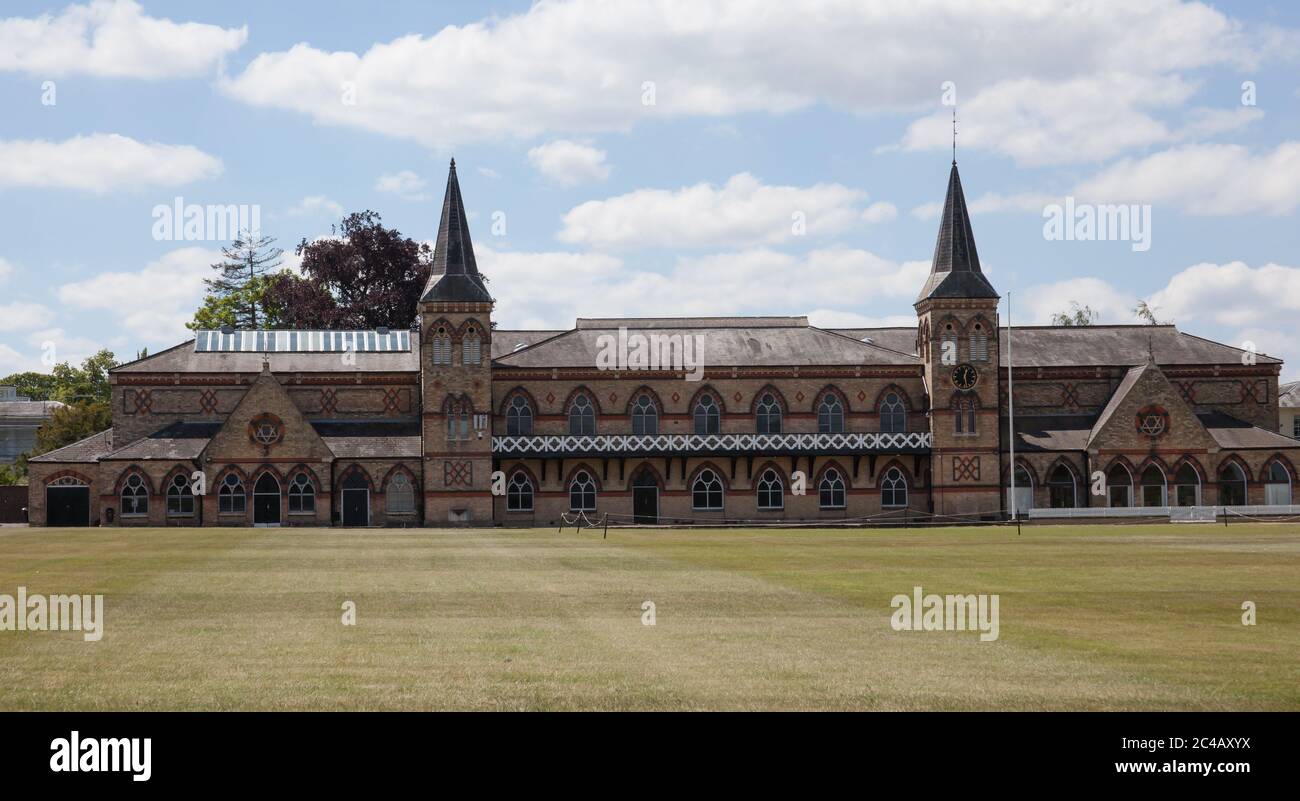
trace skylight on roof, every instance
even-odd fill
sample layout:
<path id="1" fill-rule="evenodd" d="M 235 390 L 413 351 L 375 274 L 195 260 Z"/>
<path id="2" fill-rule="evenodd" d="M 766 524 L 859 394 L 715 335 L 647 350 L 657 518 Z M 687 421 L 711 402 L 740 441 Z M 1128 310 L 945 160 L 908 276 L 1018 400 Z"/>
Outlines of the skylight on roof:
<path id="1" fill-rule="evenodd" d="M 368 330 L 358 331 L 237 330 L 226 332 L 219 330 L 198 330 L 195 337 L 195 352 L 246 352 L 250 353 L 331 352 L 409 352 L 411 348 L 411 332 L 407 330 L 385 331 Z"/>

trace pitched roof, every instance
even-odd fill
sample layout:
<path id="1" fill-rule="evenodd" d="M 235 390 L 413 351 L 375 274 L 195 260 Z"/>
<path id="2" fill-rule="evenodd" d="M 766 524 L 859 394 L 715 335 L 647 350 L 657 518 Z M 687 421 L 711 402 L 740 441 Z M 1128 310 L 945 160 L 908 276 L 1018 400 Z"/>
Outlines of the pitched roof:
<path id="1" fill-rule="evenodd" d="M 356 352 L 345 363 L 341 353 L 317 352 L 273 352 L 268 355 L 271 369 L 276 374 L 356 372 L 419 372 L 419 355 L 418 348 L 403 352 Z M 264 355 L 260 352 L 196 352 L 193 339 L 179 345 L 146 357 L 114 368 L 110 373 L 260 373 Z"/>
<path id="2" fill-rule="evenodd" d="M 930 298 L 995 298 L 1000 297 L 981 272 L 977 250 L 957 166 L 954 159 L 950 172 L 948 187 L 932 263 L 932 271 L 918 297 L 918 302 Z"/>
<path id="3" fill-rule="evenodd" d="M 1089 434 L 1087 442 L 1089 446 L 1097 438 L 1111 418 L 1144 373 L 1151 367 L 1150 363 L 1145 363 L 1139 366 L 1130 368 L 1125 375 L 1094 423 Z"/>
<path id="4" fill-rule="evenodd" d="M 1149 352 L 1154 353 L 1156 362 L 1161 365 L 1212 364 L 1241 364 L 1243 350 L 1179 331 L 1174 325 L 1096 325 L 1077 327 L 1045 326 L 1015 327 L 1012 332 L 1011 346 L 1016 367 L 1090 366 L 1118 366 L 1145 364 Z M 1003 328 L 999 337 L 1001 366 L 1008 365 L 1008 344 L 1007 329 Z M 1259 353 L 1256 357 L 1259 364 L 1281 363 L 1278 359 Z"/>
<path id="5" fill-rule="evenodd" d="M 113 442 L 113 429 L 110 428 L 82 440 L 47 453 L 30 459 L 28 463 L 83 463 L 94 462 L 112 450 Z"/>
<path id="6" fill-rule="evenodd" d="M 419 458 L 422 453 L 422 439 L 418 435 L 404 437 L 325 437 L 324 441 L 338 459 L 372 458 Z"/>
<path id="7" fill-rule="evenodd" d="M 628 336 L 700 337 L 702 353 L 692 353 L 692 358 L 706 367 L 741 366 L 919 365 L 919 360 L 911 354 L 891 350 L 831 331 L 807 325 L 806 318 L 653 318 L 645 319 L 615 318 L 606 320 L 582 319 L 576 329 L 547 338 L 495 359 L 494 363 L 502 367 L 549 368 L 594 368 L 598 366 L 597 358 L 609 343 L 617 342 L 620 328 L 628 329 Z"/>
<path id="8" fill-rule="evenodd" d="M 21 401 L 0 401 L 0 418 L 29 418 L 36 422 L 51 417 L 55 411 L 65 405 L 58 401 L 38 401 L 25 400 Z"/>
<path id="9" fill-rule="evenodd" d="M 1296 440 L 1273 431 L 1264 429 L 1220 411 L 1199 412 L 1197 416 L 1220 447 L 1227 449 L 1248 449 L 1259 448 L 1263 449 L 1292 448 L 1296 447 Z"/>
<path id="10" fill-rule="evenodd" d="M 477 269 L 466 215 L 457 177 L 454 160 L 452 158 L 437 237 L 435 244 L 431 273 L 421 300 L 426 301 L 493 302 L 491 297 Z"/>
<path id="11" fill-rule="evenodd" d="M 1283 384 L 1279 387 L 1279 406 L 1286 408 L 1300 407 L 1300 381 Z"/>

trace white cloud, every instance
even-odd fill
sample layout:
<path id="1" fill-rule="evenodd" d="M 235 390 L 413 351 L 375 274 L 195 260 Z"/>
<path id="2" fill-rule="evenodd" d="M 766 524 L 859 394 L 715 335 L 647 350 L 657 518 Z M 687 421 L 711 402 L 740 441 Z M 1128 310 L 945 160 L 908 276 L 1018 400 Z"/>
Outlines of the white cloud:
<path id="1" fill-rule="evenodd" d="M 53 317 L 53 312 L 42 304 L 19 301 L 0 306 L 0 331 L 22 331 L 32 329 L 47 324 Z"/>
<path id="2" fill-rule="evenodd" d="M 1300 206 L 1300 141 L 1286 141 L 1270 152 L 1256 154 L 1241 145 L 1215 144 L 1188 145 L 1164 151 L 1139 159 L 1118 161 L 1081 185 L 1074 193 L 1083 199 L 1111 203 L 1164 203 L 1197 215 L 1228 215 L 1260 212 L 1275 215 L 1288 214 Z"/>
<path id="3" fill-rule="evenodd" d="M 882 317 L 871 316 L 843 310 L 818 309 L 808 312 L 809 324 L 822 328 L 872 328 L 895 327 L 915 327 L 917 323 L 915 314 L 889 315 Z"/>
<path id="4" fill-rule="evenodd" d="M 297 204 L 286 210 L 286 215 L 290 217 L 300 217 L 319 216 L 342 217 L 344 208 L 338 203 L 323 195 L 306 196 Z"/>
<path id="5" fill-rule="evenodd" d="M 1124 293 L 1101 279 L 1088 277 L 1071 279 L 1031 287 L 1018 294 L 1014 323 L 1018 325 L 1050 325 L 1055 313 L 1069 313 L 1074 302 L 1090 308 L 1098 314 L 1097 323 L 1127 323 L 1136 322 L 1132 309 L 1136 304 L 1137 296 Z"/>
<path id="6" fill-rule="evenodd" d="M 173 187 L 220 175 L 223 169 L 222 161 L 192 146 L 144 143 L 116 134 L 92 134 L 55 142 L 44 140 L 16 140 L 0 141 L 0 187 L 27 187 L 75 189 L 100 194 L 114 190 L 154 186 Z"/>
<path id="7" fill-rule="evenodd" d="M 211 75 L 226 55 L 239 49 L 247 39 L 247 27 L 224 29 L 215 25 L 177 22 L 145 15 L 140 5 L 132 0 L 96 0 L 88 4 L 67 6 L 57 17 L 46 13 L 38 17 L 0 19 L 0 71 L 21 71 L 36 76 L 53 78 L 69 74 L 152 79 Z"/>
<path id="8" fill-rule="evenodd" d="M 222 260 L 221 251 L 195 247 L 186 247 L 171 251 L 136 272 L 105 272 L 83 281 L 63 285 L 57 291 L 58 299 L 69 308 L 77 310 L 100 310 L 112 314 L 137 347 L 148 346 L 152 349 L 173 346 L 189 336 L 184 324 L 191 321 L 205 294 L 203 279 L 213 277 L 211 265 Z"/>
<path id="9" fill-rule="evenodd" d="M 1046 204 L 1060 202 L 1061 198 L 1053 195 L 1038 193 L 1019 193 L 1008 195 L 992 192 L 983 194 L 967 204 L 968 211 L 972 216 L 1009 211 L 1022 211 L 1040 214 Z M 943 208 L 942 200 L 919 205 L 911 210 L 910 214 L 914 217 L 925 220 L 938 218 Z"/>
<path id="10" fill-rule="evenodd" d="M 488 167 L 480 166 L 476 168 L 479 174 L 490 179 L 495 180 L 501 178 L 500 173 L 493 169 Z"/>
<path id="11" fill-rule="evenodd" d="M 577 316 L 624 316 L 758 314 L 771 313 L 776 302 L 787 315 L 818 308 L 825 314 L 839 307 L 860 305 L 862 297 L 912 298 L 923 283 L 930 267 L 927 261 L 894 262 L 860 249 L 829 248 L 797 256 L 760 248 L 740 252 L 678 258 L 665 273 L 627 267 L 620 258 L 604 254 L 551 252 L 533 253 L 498 251 L 482 246 L 476 250 L 480 269 L 492 279 L 490 286 L 499 308 L 508 315 L 501 324 L 506 327 L 570 327 Z M 780 297 L 773 296 L 773 287 L 781 288 Z"/>
<path id="12" fill-rule="evenodd" d="M 405 199 L 415 201 L 422 201 L 428 197 L 423 191 L 427 186 L 427 181 L 411 170 L 402 170 L 396 173 L 387 173 L 380 176 L 374 187 L 376 191 L 394 194 Z"/>
<path id="13" fill-rule="evenodd" d="M 528 151 L 529 162 L 545 177 L 558 185 L 567 186 L 603 181 L 610 175 L 610 168 L 605 162 L 607 155 L 605 151 L 592 146 L 588 143 L 558 139 L 533 148 Z"/>
<path id="14" fill-rule="evenodd" d="M 0 256 L 0 283 L 5 282 L 13 273 L 15 269 L 11 263 Z"/>
<path id="15" fill-rule="evenodd" d="M 892 203 L 882 201 L 873 203 L 865 209 L 862 215 L 862 220 L 868 223 L 876 224 L 894 220 L 897 216 L 897 208 Z"/>
<path id="16" fill-rule="evenodd" d="M 800 223 L 810 237 L 846 230 L 860 220 L 863 212 L 856 205 L 867 198 L 867 194 L 838 184 L 817 184 L 807 188 L 766 185 L 750 173 L 739 173 L 720 187 L 704 182 L 675 191 L 644 189 L 603 200 L 585 202 L 566 213 L 558 236 L 562 241 L 602 248 L 666 247 L 685 248 L 778 244 L 799 238 Z"/>
<path id="17" fill-rule="evenodd" d="M 1069 120 L 1141 124 L 1138 129 L 1063 133 L 1091 154 L 1152 136 L 1154 126 L 1141 119 L 1152 102 L 1132 92 L 1178 93 L 1176 72 L 1217 65 L 1252 67 L 1281 46 L 1204 4 L 1164 0 L 1093 2 L 1047 14 L 1035 4 L 961 0 L 938 3 L 875 4 L 852 0 L 810 0 L 745 10 L 728 3 L 634 0 L 613 4 L 590 0 L 538 3 L 520 13 L 373 44 L 366 52 L 326 51 L 301 42 L 288 50 L 260 54 L 238 75 L 222 82 L 224 91 L 249 104 L 298 111 L 319 123 L 365 129 L 441 148 L 482 139 L 624 131 L 644 120 L 689 116 L 720 117 L 748 112 L 784 113 L 820 104 L 853 111 L 914 111 L 938 102 L 943 80 L 959 81 L 962 102 L 985 95 L 985 107 L 1011 109 L 1018 121 L 1058 128 L 1045 115 L 1053 101 L 1019 98 L 1013 83 L 1027 75 L 1041 76 L 1044 90 L 1101 75 L 1130 74 L 1135 86 L 1123 101 L 1081 83 L 1069 97 L 1091 108 L 1072 111 Z M 356 85 L 356 104 L 342 103 L 340 87 L 346 81 Z M 1012 142 L 1017 153 L 1045 154 L 1048 147 Z M 653 82 L 654 104 L 644 103 L 647 82 Z M 1174 89 L 1150 83 L 1167 77 Z"/>

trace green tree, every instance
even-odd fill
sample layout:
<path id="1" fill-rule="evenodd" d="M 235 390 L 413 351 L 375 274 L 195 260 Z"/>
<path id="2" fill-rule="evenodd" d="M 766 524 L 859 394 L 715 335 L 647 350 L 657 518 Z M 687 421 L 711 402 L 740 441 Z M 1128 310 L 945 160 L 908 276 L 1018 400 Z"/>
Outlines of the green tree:
<path id="1" fill-rule="evenodd" d="M 1146 300 L 1139 299 L 1132 312 L 1140 319 L 1150 325 L 1160 325 L 1164 324 L 1156 318 L 1155 313 L 1156 307 L 1149 305 Z"/>
<path id="2" fill-rule="evenodd" d="M 57 409 L 51 418 L 37 431 L 35 448 L 27 454 L 22 461 L 25 467 L 26 459 L 61 448 L 87 438 L 111 427 L 112 423 L 111 407 L 107 401 L 92 401 L 71 404 Z"/>
<path id="3" fill-rule="evenodd" d="M 111 399 L 111 387 L 109 380 L 108 371 L 118 364 L 114 354 L 107 350 L 102 350 L 94 355 L 85 359 L 80 367 L 74 367 L 64 361 L 53 367 L 51 373 L 54 380 L 54 386 L 49 398 L 67 404 L 99 401 L 107 405 Z"/>
<path id="4" fill-rule="evenodd" d="M 215 330 L 225 326 L 244 327 L 249 316 L 247 310 L 253 309 L 262 327 L 273 328 L 283 324 L 282 307 L 270 290 L 278 280 L 291 278 L 292 274 L 287 269 L 274 274 L 259 276 L 232 292 L 222 295 L 211 293 L 205 296 L 203 304 L 196 312 L 193 321 L 185 325 L 191 330 Z"/>
<path id="5" fill-rule="evenodd" d="M 56 378 L 49 373 L 23 372 L 8 375 L 0 380 L 0 385 L 11 385 L 16 387 L 18 395 L 28 397 L 32 400 L 51 400 L 56 386 Z"/>
<path id="6" fill-rule="evenodd" d="M 211 266 L 219 273 L 218 278 L 204 279 L 209 289 L 203 305 L 196 316 L 196 323 L 209 307 L 209 300 L 216 300 L 211 312 L 212 319 L 234 319 L 226 323 L 242 328 L 260 328 L 273 321 L 268 318 L 263 302 L 269 278 L 282 263 L 283 250 L 274 246 L 275 239 L 253 232 L 244 231 L 229 245 L 222 248 L 223 260 Z"/>
<path id="7" fill-rule="evenodd" d="M 1066 327 L 1081 327 L 1094 325 L 1098 316 L 1095 310 L 1086 305 L 1081 306 L 1077 301 L 1071 301 L 1071 310 L 1064 312 L 1058 312 L 1052 316 L 1052 325 Z"/>

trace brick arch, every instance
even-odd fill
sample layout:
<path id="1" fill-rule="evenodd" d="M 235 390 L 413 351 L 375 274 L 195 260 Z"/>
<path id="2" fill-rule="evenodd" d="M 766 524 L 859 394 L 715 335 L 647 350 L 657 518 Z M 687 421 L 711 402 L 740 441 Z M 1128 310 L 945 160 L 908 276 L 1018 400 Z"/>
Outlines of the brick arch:
<path id="1" fill-rule="evenodd" d="M 541 483 L 534 472 L 522 461 L 517 461 L 508 468 L 503 470 L 506 477 L 507 486 L 515 473 L 522 471 L 527 477 L 531 483 L 535 492 L 540 491 Z"/>
<path id="2" fill-rule="evenodd" d="M 910 470 L 897 458 L 892 458 L 877 470 L 874 487 L 881 490 L 884 478 L 891 468 L 897 467 L 903 476 L 907 486 L 909 493 L 915 489 L 916 481 Z"/>
<path id="3" fill-rule="evenodd" d="M 369 491 L 373 494 L 375 493 L 375 487 L 373 479 L 369 472 L 358 463 L 352 462 L 340 472 L 335 486 L 341 492 L 348 479 L 352 474 L 359 473 L 365 480 Z"/>
<path id="4" fill-rule="evenodd" d="M 578 395 L 583 394 L 587 395 L 591 401 L 596 416 L 599 417 L 604 413 L 599 396 L 592 390 L 584 384 L 580 384 L 571 390 L 564 402 L 561 408 L 561 413 L 567 417 L 572 404 Z"/>
<path id="5" fill-rule="evenodd" d="M 832 458 L 826 461 L 818 470 L 812 480 L 809 487 L 810 490 L 816 490 L 819 486 L 827 470 L 833 468 L 838 471 L 845 485 L 846 490 L 852 487 L 852 474 L 841 464 L 837 460 Z"/>
<path id="6" fill-rule="evenodd" d="M 405 473 L 410 481 L 414 492 L 418 496 L 421 491 L 420 483 L 417 479 L 413 471 L 403 463 L 397 463 L 388 470 L 383 477 L 380 483 L 380 488 L 379 492 L 386 494 L 392 478 L 398 473 Z"/>
<path id="7" fill-rule="evenodd" d="M 782 482 L 783 490 L 788 491 L 791 485 L 789 476 L 786 471 L 774 460 L 767 460 L 757 467 L 753 473 L 751 491 L 756 493 L 758 480 L 766 470 L 771 469 L 775 471 Z"/>
<path id="8" fill-rule="evenodd" d="M 1022 457 L 1018 456 L 1015 461 L 1016 465 L 1024 469 L 1029 476 L 1035 489 L 1044 485 L 1040 480 L 1039 475 L 1032 465 Z M 1005 487 L 1010 485 L 1011 465 L 1009 464 L 1002 467 L 1002 479 Z"/>
<path id="9" fill-rule="evenodd" d="M 1112 458 L 1107 464 L 1103 471 L 1106 477 L 1107 485 L 1109 485 L 1109 477 L 1112 470 L 1116 465 L 1123 466 L 1127 471 L 1130 478 L 1130 485 L 1134 487 L 1140 486 L 1139 478 L 1139 474 L 1132 462 L 1123 455 L 1119 455 Z"/>
<path id="10" fill-rule="evenodd" d="M 818 414 L 822 400 L 827 394 L 831 394 L 837 397 L 841 404 L 843 410 L 846 415 L 851 411 L 848 395 L 835 384 L 827 384 L 815 393 L 811 400 L 811 410 L 813 414 Z"/>
<path id="11" fill-rule="evenodd" d="M 126 480 L 133 474 L 140 475 L 144 483 L 147 495 L 152 496 L 156 495 L 153 483 L 148 474 L 144 469 L 137 464 L 129 464 L 129 465 L 121 471 L 114 485 L 114 495 L 120 495 L 123 489 Z"/>
<path id="12" fill-rule="evenodd" d="M 227 464 L 217 472 L 215 481 L 211 486 L 218 487 L 227 474 L 232 473 L 237 475 L 247 491 L 251 491 L 251 487 L 248 474 L 241 468 L 237 465 Z"/>
<path id="13" fill-rule="evenodd" d="M 1154 465 L 1161 471 L 1164 476 L 1166 485 L 1170 484 L 1173 473 L 1170 469 L 1170 466 L 1157 455 L 1150 455 L 1140 464 L 1136 474 L 1138 482 L 1140 483 L 1141 477 L 1150 466 Z"/>
<path id="14" fill-rule="evenodd" d="M 790 413 L 789 405 L 785 398 L 783 393 L 773 384 L 767 384 L 754 393 L 750 405 L 749 411 L 751 415 L 756 415 L 758 403 L 765 394 L 771 393 L 775 398 L 784 417 Z"/>
<path id="15" fill-rule="evenodd" d="M 324 492 L 323 485 L 317 474 L 310 466 L 304 463 L 300 463 L 295 465 L 286 472 L 284 484 L 286 494 L 293 481 L 297 475 L 305 473 L 311 481 L 316 494 L 321 494 Z"/>
<path id="16" fill-rule="evenodd" d="M 499 408 L 499 415 L 504 418 L 515 396 L 522 395 L 528 403 L 534 417 L 541 413 L 539 407 L 535 399 L 529 391 L 520 384 L 508 391 L 504 396 Z"/>
<path id="17" fill-rule="evenodd" d="M 625 489 L 631 489 L 633 486 L 633 480 L 636 475 L 642 471 L 646 471 L 653 477 L 661 491 L 666 488 L 666 483 L 664 477 L 651 462 L 647 460 L 642 462 L 634 467 L 631 471 L 627 473 L 627 478 L 625 484 Z"/>
<path id="18" fill-rule="evenodd" d="M 265 464 L 259 466 L 253 471 L 250 482 L 247 486 L 247 490 L 250 494 L 254 493 L 257 482 L 263 474 L 269 473 L 276 479 L 279 489 L 279 494 L 283 497 L 287 497 L 287 484 L 283 475 L 271 465 Z"/>
<path id="19" fill-rule="evenodd" d="M 1185 464 L 1191 466 L 1198 479 L 1198 481 L 1203 489 L 1207 482 L 1208 478 L 1202 465 L 1194 458 L 1190 455 L 1184 454 L 1173 461 L 1168 472 L 1169 480 L 1174 481 L 1178 473 Z"/>
<path id="20" fill-rule="evenodd" d="M 902 387 L 895 383 L 891 383 L 881 389 L 876 398 L 873 408 L 874 413 L 879 414 L 882 406 L 888 394 L 892 392 L 898 395 L 902 403 L 904 408 L 909 414 L 916 410 L 909 395 Z"/>
<path id="21" fill-rule="evenodd" d="M 458 343 L 462 340 L 471 325 L 475 327 L 477 333 L 482 343 L 487 343 L 489 327 L 485 325 L 475 317 L 468 317 L 452 332 L 453 340 Z"/>
<path id="22" fill-rule="evenodd" d="M 1219 482 L 1219 477 L 1229 462 L 1236 463 L 1240 468 L 1245 479 L 1248 484 L 1256 482 L 1253 473 L 1245 460 L 1235 453 L 1230 453 L 1221 458 L 1214 472 L 1215 482 Z"/>
<path id="23" fill-rule="evenodd" d="M 439 326 L 443 326 L 447 335 L 455 340 L 457 328 L 449 319 L 444 316 L 437 319 L 431 322 L 426 329 L 422 331 L 422 341 L 426 343 L 430 342 L 435 334 Z"/>
<path id="24" fill-rule="evenodd" d="M 981 330 L 987 335 L 990 342 L 996 340 L 997 336 L 997 330 L 992 321 L 982 312 L 977 312 L 967 322 L 967 334 L 974 332 L 974 325 L 978 323 L 982 326 Z"/>
<path id="25" fill-rule="evenodd" d="M 192 485 L 191 477 L 195 469 L 192 465 L 176 464 L 164 475 L 159 485 L 159 494 L 165 496 L 171 487 L 173 479 L 178 475 L 182 476 L 186 479 L 186 483 Z M 210 491 L 213 487 L 210 485 L 205 485 L 205 489 Z"/>
<path id="26" fill-rule="evenodd" d="M 1077 489 L 1084 471 L 1082 467 L 1073 463 L 1070 459 L 1063 455 L 1056 457 L 1048 466 L 1043 474 L 1044 480 L 1044 485 L 1051 483 L 1051 477 L 1058 467 L 1064 466 L 1069 473 Z"/>
<path id="27" fill-rule="evenodd" d="M 979 411 L 983 408 L 981 400 L 977 392 L 972 390 L 968 391 L 959 390 L 954 392 L 950 398 L 949 405 L 950 409 L 955 409 L 959 407 L 959 404 L 966 402 L 972 402 L 974 410 Z"/>
<path id="28" fill-rule="evenodd" d="M 685 485 L 688 492 L 693 490 L 694 484 L 700 473 L 707 469 L 712 470 L 718 477 L 723 487 L 725 493 L 729 493 L 731 490 L 727 473 L 718 467 L 712 461 L 705 461 L 694 469 L 689 476 Z"/>
<path id="29" fill-rule="evenodd" d="M 1297 475 L 1296 470 L 1293 464 L 1285 455 L 1280 452 L 1276 452 L 1265 460 L 1261 467 L 1260 476 L 1261 482 L 1265 482 L 1270 466 L 1275 462 L 1280 463 L 1289 475 L 1291 483 L 1294 486 L 1300 483 L 1297 479 Z"/>
<path id="30" fill-rule="evenodd" d="M 687 406 L 687 413 L 693 416 L 697 401 L 705 394 L 712 395 L 721 415 L 727 414 L 726 405 L 726 400 L 722 393 L 710 384 L 705 384 L 695 391 L 690 399 Z"/>
<path id="31" fill-rule="evenodd" d="M 596 469 L 584 461 L 582 461 L 573 466 L 568 472 L 563 483 L 563 487 L 566 492 L 568 491 L 574 478 L 578 472 L 586 472 L 591 478 L 596 487 L 598 493 L 603 491 L 603 485 L 600 474 Z"/>
<path id="32" fill-rule="evenodd" d="M 654 404 L 657 412 L 661 419 L 665 412 L 665 407 L 659 395 L 654 389 L 647 385 L 642 385 L 629 394 L 625 407 L 624 414 L 630 417 L 634 403 L 638 397 L 644 394 L 649 396 Z"/>
<path id="33" fill-rule="evenodd" d="M 83 483 L 87 486 L 92 485 L 92 479 L 77 471 L 69 469 L 63 469 L 50 474 L 44 480 L 45 485 L 47 486 L 62 478 L 73 478 Z"/>
<path id="34" fill-rule="evenodd" d="M 474 407 L 473 401 L 469 394 L 464 392 L 458 393 L 453 392 L 447 395 L 441 407 L 442 414 L 446 415 L 451 413 L 453 404 L 457 402 L 468 403 L 468 413 L 472 414 L 476 411 Z"/>
<path id="35" fill-rule="evenodd" d="M 936 320 L 932 334 L 941 339 L 948 323 L 953 324 L 953 333 L 959 337 L 966 333 L 965 326 L 958 317 L 951 313 L 947 313 Z"/>

